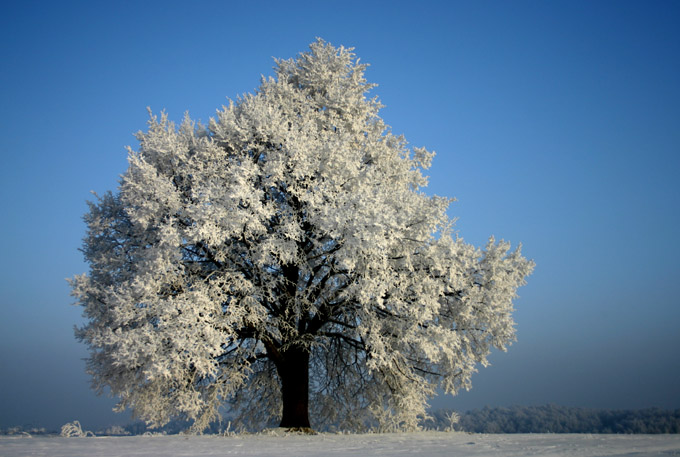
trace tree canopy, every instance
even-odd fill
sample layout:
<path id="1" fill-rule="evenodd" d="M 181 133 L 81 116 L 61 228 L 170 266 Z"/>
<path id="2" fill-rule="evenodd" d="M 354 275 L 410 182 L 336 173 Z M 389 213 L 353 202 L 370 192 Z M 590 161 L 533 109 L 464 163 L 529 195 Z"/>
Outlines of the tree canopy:
<path id="1" fill-rule="evenodd" d="M 491 240 L 483 250 L 466 243 L 455 232 L 446 211 L 452 199 L 426 195 L 424 170 L 429 168 L 434 154 L 422 148 L 410 148 L 403 137 L 394 135 L 378 114 L 382 104 L 366 95 L 374 86 L 364 79 L 365 67 L 349 49 L 317 41 L 295 59 L 276 61 L 275 77 L 263 79 L 258 90 L 224 106 L 206 126 L 195 123 L 188 117 L 177 127 L 165 115 L 151 116 L 147 131 L 138 133 L 139 150 L 129 149 L 129 166 L 116 191 L 97 197 L 84 217 L 88 227 L 83 249 L 90 271 L 71 280 L 73 293 L 87 320 L 76 335 L 90 347 L 88 366 L 96 389 L 107 388 L 120 399 L 119 408 L 128 408 L 154 426 L 178 417 L 187 418 L 198 432 L 219 416 L 223 404 L 252 424 L 278 419 L 283 427 L 335 426 L 356 429 L 377 425 L 380 429 L 415 428 L 438 386 L 451 393 L 469 387 L 471 375 L 493 347 L 504 349 L 515 337 L 512 300 L 534 265 L 506 242 Z"/>

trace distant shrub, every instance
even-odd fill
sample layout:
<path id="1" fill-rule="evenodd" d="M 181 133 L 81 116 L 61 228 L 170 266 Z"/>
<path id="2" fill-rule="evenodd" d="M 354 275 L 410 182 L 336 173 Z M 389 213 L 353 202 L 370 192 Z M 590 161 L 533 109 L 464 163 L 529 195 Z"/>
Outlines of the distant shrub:
<path id="1" fill-rule="evenodd" d="M 100 433 L 106 436 L 127 436 L 131 434 L 131 433 L 121 426 L 119 425 L 114 425 L 109 427 L 102 432 Z"/>
<path id="2" fill-rule="evenodd" d="M 95 436 L 93 432 L 89 431 L 83 431 L 80 423 L 77 420 L 70 423 L 65 424 L 61 427 L 61 431 L 60 435 L 63 437 L 82 437 Z"/>

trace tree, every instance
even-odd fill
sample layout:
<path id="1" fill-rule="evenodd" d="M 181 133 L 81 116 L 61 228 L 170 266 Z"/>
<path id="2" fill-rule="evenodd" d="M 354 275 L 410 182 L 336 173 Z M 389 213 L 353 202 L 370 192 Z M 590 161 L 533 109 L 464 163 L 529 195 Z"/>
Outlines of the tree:
<path id="1" fill-rule="evenodd" d="M 92 351 L 87 366 L 97 390 L 107 388 L 120 399 L 118 408 L 127 408 L 157 427 L 176 417 L 187 418 L 199 432 L 218 416 L 225 401 L 247 421 L 280 417 L 281 427 L 310 427 L 309 410 L 317 427 L 331 423 L 355 429 L 377 424 L 382 428 L 415 428 L 437 386 L 452 393 L 469 386 L 471 375 L 493 347 L 504 349 L 513 339 L 512 300 L 534 265 L 506 243 L 491 239 L 483 251 L 456 237 L 446 212 L 451 199 L 425 195 L 426 170 L 435 155 L 421 148 L 410 149 L 403 137 L 394 136 L 379 116 L 380 102 L 365 95 L 373 86 L 364 79 L 365 68 L 349 49 L 318 41 L 296 59 L 276 61 L 275 78 L 263 79 L 258 90 L 222 108 L 206 127 L 186 118 L 178 128 L 165 115 L 151 116 L 147 133 L 138 132 L 139 151 L 129 150 L 129 166 L 116 192 L 97 197 L 84 217 L 88 227 L 83 250 L 91 271 L 71 280 L 73 292 L 88 322 L 75 333 Z"/>

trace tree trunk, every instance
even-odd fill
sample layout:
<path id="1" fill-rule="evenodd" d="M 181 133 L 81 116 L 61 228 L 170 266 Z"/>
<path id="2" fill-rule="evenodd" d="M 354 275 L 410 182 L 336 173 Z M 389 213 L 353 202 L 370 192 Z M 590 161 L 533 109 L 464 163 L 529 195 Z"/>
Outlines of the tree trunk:
<path id="1" fill-rule="evenodd" d="M 278 372 L 281 382 L 283 409 L 282 417 L 280 427 L 293 428 L 310 429 L 310 424 L 308 411 L 309 403 L 309 353 L 305 348 L 293 347 L 281 353 L 281 362 L 278 368 Z"/>

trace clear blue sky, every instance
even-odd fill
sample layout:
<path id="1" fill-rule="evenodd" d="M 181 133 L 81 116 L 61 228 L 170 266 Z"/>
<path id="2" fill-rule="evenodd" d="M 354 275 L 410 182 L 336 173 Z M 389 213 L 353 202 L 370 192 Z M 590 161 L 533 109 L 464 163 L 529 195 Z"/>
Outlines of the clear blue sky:
<path id="1" fill-rule="evenodd" d="M 78 249 L 85 229 L 82 219 L 90 191 L 113 190 L 126 166 L 125 145 L 136 146 L 132 133 L 145 128 L 147 106 L 178 121 L 187 109 L 193 118 L 207 121 L 226 100 L 255 89 L 261 74 L 271 75 L 272 57 L 293 58 L 318 36 L 335 45 L 354 46 L 360 59 L 371 64 L 366 77 L 380 86 L 372 92 L 384 102 L 383 119 L 412 144 L 436 151 L 429 192 L 459 199 L 450 209 L 462 237 L 479 246 L 491 235 L 524 244 L 524 253 L 538 264 L 516 303 L 518 342 L 473 378 L 473 390 L 434 404 L 463 410 L 485 406 L 555 404 L 602 408 L 680 407 L 680 113 L 680 3 L 672 1 L 363 2 L 331 2 L 150 2 L 10 2 L 0 13 L 0 129 L 2 219 L 0 277 L 0 428 L 29 424 L 54 428 L 77 418 L 89 430 L 128 420 L 110 412 L 113 401 L 90 392 L 84 369 L 85 348 L 74 340 L 72 326 L 82 321 L 64 279 L 87 270 Z"/>

